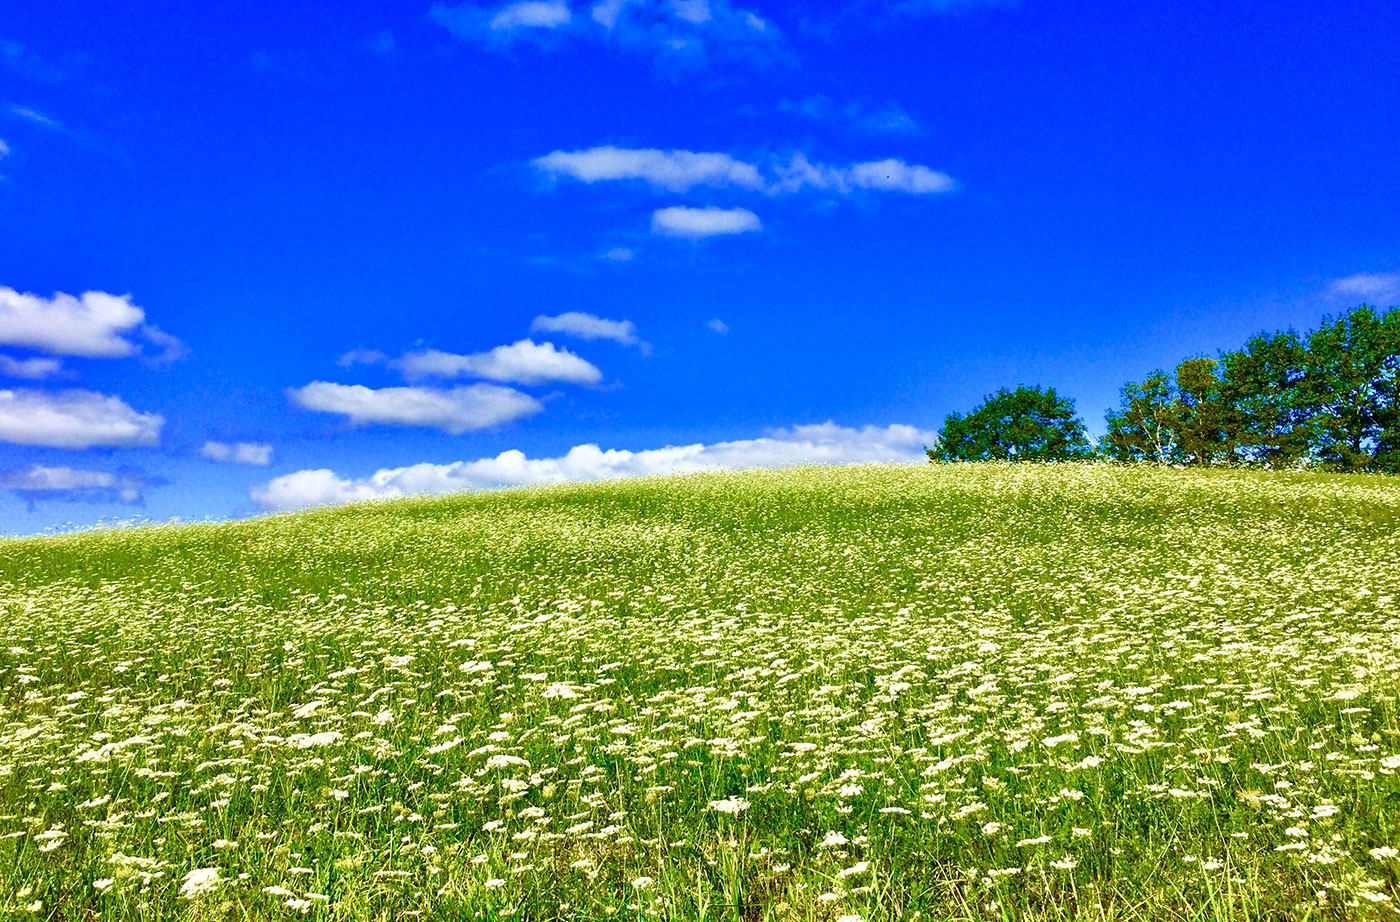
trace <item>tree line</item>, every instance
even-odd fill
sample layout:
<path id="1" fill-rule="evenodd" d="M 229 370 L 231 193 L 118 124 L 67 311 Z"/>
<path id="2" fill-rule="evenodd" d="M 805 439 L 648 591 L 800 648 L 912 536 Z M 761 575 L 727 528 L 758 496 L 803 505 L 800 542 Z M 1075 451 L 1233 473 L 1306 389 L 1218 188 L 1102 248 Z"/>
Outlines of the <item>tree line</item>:
<path id="1" fill-rule="evenodd" d="M 1157 370 L 1122 387 L 1120 405 L 1106 414 L 1106 435 L 1094 446 L 1071 400 L 1041 387 L 1002 388 L 967 415 L 952 413 L 945 420 L 936 446 L 927 450 L 930 461 L 1009 460 L 1067 461 L 1100 457 L 1118 461 L 1207 466 L 1253 466 L 1274 469 L 1309 467 L 1341 471 L 1400 472 L 1400 307 L 1382 311 L 1365 304 L 1335 318 L 1326 318 L 1316 330 L 1301 334 L 1292 330 L 1257 334 L 1237 350 L 1185 359 L 1171 372 Z"/>

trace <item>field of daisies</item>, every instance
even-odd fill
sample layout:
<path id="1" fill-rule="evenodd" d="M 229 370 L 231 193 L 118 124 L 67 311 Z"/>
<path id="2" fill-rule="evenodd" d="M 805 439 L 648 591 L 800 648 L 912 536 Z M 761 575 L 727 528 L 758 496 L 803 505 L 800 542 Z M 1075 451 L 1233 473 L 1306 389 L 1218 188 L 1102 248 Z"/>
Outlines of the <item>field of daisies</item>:
<path id="1" fill-rule="evenodd" d="M 0 916 L 24 919 L 795 919 L 1393 919 L 1400 913 L 1400 479 L 1066 465 L 927 465 L 716 474 L 369 504 L 226 524 L 136 529 L 0 542 Z"/>

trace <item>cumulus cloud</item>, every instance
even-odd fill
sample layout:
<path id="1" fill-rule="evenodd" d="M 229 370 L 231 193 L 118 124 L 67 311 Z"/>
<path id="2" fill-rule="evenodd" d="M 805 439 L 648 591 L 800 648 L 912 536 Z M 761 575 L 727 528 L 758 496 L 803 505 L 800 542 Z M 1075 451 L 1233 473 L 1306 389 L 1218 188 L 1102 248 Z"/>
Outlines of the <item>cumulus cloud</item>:
<path id="1" fill-rule="evenodd" d="M 429 349 L 406 354 L 395 363 L 409 379 L 429 377 L 450 378 L 464 376 L 525 385 L 560 382 L 595 386 L 603 377 L 602 372 L 594 365 L 567 349 L 560 349 L 548 342 L 536 343 L 528 338 L 508 345 L 499 346 L 486 352 L 463 355 Z"/>
<path id="2" fill-rule="evenodd" d="M 634 451 L 601 448 L 592 444 L 576 446 L 562 457 L 530 459 L 520 451 L 510 450 L 491 458 L 445 464 L 423 464 L 380 470 L 363 479 L 345 478 L 328 469 L 304 470 L 279 477 L 250 491 L 252 499 L 267 509 L 282 509 L 420 494 L 434 494 L 495 488 L 730 469 L 778 467 L 800 464 L 911 463 L 926 462 L 923 446 L 934 443 L 936 434 L 905 425 L 851 428 L 828 423 L 772 430 L 762 438 Z"/>
<path id="3" fill-rule="evenodd" d="M 144 499 L 144 490 L 153 483 L 147 476 L 135 471 L 112 472 L 32 465 L 23 469 L 0 472 L 0 489 L 13 491 L 31 504 L 42 499 L 121 502 L 127 504 L 141 504 Z"/>
<path id="4" fill-rule="evenodd" d="M 1400 272 L 1394 273 L 1361 273 L 1334 280 L 1329 287 L 1329 293 L 1336 297 L 1360 299 L 1375 306 L 1388 307 L 1400 304 Z"/>
<path id="5" fill-rule="evenodd" d="M 711 206 L 700 208 L 673 206 L 659 209 L 653 212 L 651 227 L 652 232 L 659 235 L 695 239 L 713 236 L 732 235 L 761 231 L 762 224 L 757 215 L 744 208 L 727 209 Z"/>
<path id="6" fill-rule="evenodd" d="M 344 415 L 355 425 L 378 424 L 439 429 L 453 435 L 503 424 L 541 412 L 544 408 L 542 403 L 530 395 L 500 385 L 478 384 L 447 389 L 419 387 L 395 387 L 374 389 L 362 386 L 316 381 L 303 387 L 290 389 L 288 393 L 294 403 L 309 410 Z"/>
<path id="7" fill-rule="evenodd" d="M 0 441 L 26 445 L 79 449 L 100 446 L 129 448 L 158 446 L 164 419 L 160 415 L 139 413 L 119 398 L 77 389 L 51 393 L 29 390 L 0 390 Z"/>
<path id="8" fill-rule="evenodd" d="M 518 41 L 567 36 L 580 41 L 596 41 L 624 50 L 655 54 L 661 60 L 703 65 L 711 55 L 765 59 L 783 49 L 782 36 L 770 23 L 751 12 L 732 7 L 727 0 L 600 0 L 575 6 L 564 0 L 518 0 L 497 5 L 435 3 L 428 17 L 461 39 L 503 49 Z M 548 46 L 557 47 L 562 43 L 555 41 Z"/>
<path id="9" fill-rule="evenodd" d="M 64 372 L 61 360 L 53 358 L 32 357 L 25 359 L 18 359 L 0 353 L 0 376 L 33 380 L 41 380 L 57 376 Z"/>
<path id="10" fill-rule="evenodd" d="M 606 319 L 584 312 L 568 312 L 555 316 L 537 316 L 531 323 L 531 332 L 555 332 L 586 340 L 610 340 L 623 345 L 642 345 L 635 324 L 627 319 L 619 321 Z"/>
<path id="11" fill-rule="evenodd" d="M 699 185 L 722 187 L 733 186 L 754 190 L 763 188 L 764 182 L 755 165 L 737 160 L 728 154 L 682 150 L 628 149 L 611 146 L 569 152 L 558 150 L 531 161 L 534 167 L 552 178 L 567 176 L 588 183 L 603 181 L 638 180 L 671 192 L 683 192 Z"/>
<path id="12" fill-rule="evenodd" d="M 200 447 L 199 454 L 204 458 L 215 461 L 256 466 L 269 466 L 272 460 L 273 450 L 271 444 L 246 442 L 229 443 L 209 440 Z"/>
<path id="13" fill-rule="evenodd" d="M 117 296 L 98 291 L 89 291 L 77 296 L 59 292 L 48 298 L 0 286 L 0 344 L 23 347 L 50 354 L 100 358 L 121 358 L 141 353 L 144 342 L 160 350 L 156 360 L 172 360 L 181 356 L 185 349 L 178 339 L 145 322 L 145 311 L 132 303 L 130 295 Z"/>

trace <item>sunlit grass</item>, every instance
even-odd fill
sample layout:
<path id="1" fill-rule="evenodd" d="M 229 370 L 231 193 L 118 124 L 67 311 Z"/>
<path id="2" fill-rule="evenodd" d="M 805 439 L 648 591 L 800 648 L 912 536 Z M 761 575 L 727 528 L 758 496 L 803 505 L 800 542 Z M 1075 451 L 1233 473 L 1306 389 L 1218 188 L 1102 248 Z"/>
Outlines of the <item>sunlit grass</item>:
<path id="1" fill-rule="evenodd" d="M 1400 843 L 1400 481 L 1381 478 L 1063 466 L 919 466 L 721 474 L 365 505 L 232 524 L 143 529 L 0 543 L 0 913 L 50 919 L 224 918 L 1131 919 L 1394 918 Z"/>

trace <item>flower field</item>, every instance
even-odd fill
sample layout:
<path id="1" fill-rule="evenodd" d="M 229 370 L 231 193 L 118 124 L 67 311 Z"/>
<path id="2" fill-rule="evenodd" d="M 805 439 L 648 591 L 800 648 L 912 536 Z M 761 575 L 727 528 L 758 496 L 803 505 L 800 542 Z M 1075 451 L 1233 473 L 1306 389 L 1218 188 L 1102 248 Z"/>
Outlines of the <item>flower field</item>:
<path id="1" fill-rule="evenodd" d="M 133 529 L 0 543 L 0 915 L 23 919 L 1028 919 L 1388 919 L 1400 916 L 1400 481 L 1378 477 L 1070 466 L 926 465 L 726 473 L 369 504 L 236 523 Z"/>

